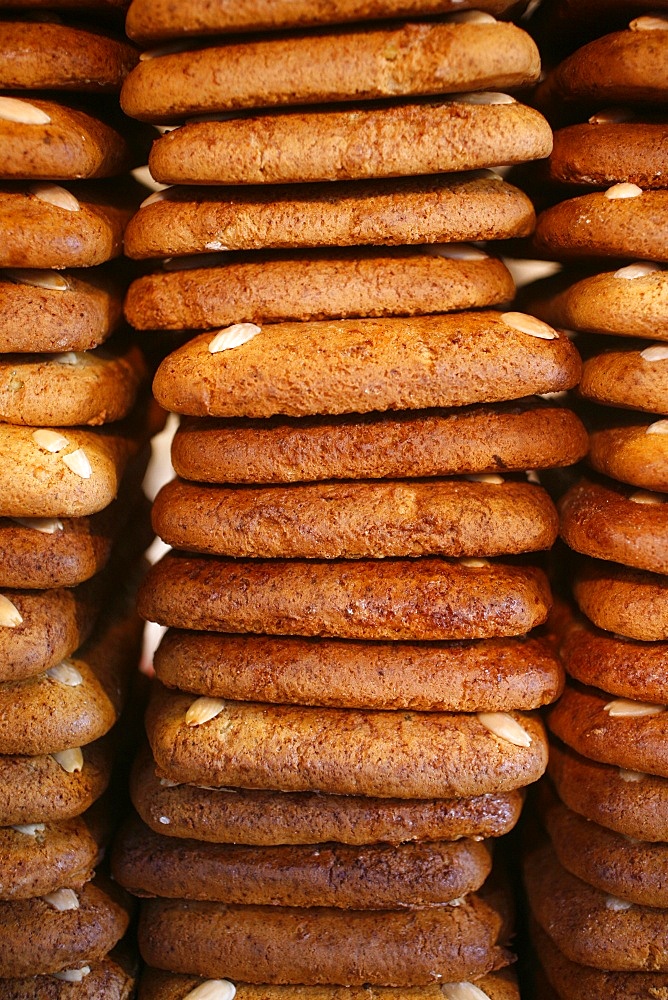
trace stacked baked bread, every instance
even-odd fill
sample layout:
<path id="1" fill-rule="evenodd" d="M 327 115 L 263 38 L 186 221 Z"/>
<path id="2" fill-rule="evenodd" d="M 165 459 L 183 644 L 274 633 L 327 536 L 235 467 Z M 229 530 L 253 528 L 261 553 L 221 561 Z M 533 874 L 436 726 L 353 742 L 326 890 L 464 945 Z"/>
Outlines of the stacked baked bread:
<path id="1" fill-rule="evenodd" d="M 533 317 L 498 309 L 513 296 L 512 280 L 502 263 L 462 240 L 496 240 L 529 234 L 535 221 L 529 199 L 486 168 L 546 155 L 552 141 L 541 116 L 497 91 L 532 83 L 539 71 L 536 49 L 523 30 L 479 12 L 410 23 L 322 26 L 308 34 L 277 30 L 367 16 L 444 11 L 448 3 L 322 4 L 220 5 L 206 10 L 135 0 L 127 26 L 141 43 L 174 42 L 179 51 L 150 51 L 123 84 L 122 106 L 138 119 L 173 128 L 155 142 L 149 161 L 156 180 L 177 185 L 149 198 L 126 229 L 126 252 L 135 259 L 177 258 L 135 282 L 127 295 L 127 316 L 140 329 L 185 330 L 184 344 L 161 364 L 153 388 L 160 404 L 185 417 L 171 451 L 178 477 L 156 499 L 153 526 L 174 549 L 150 572 L 140 590 L 139 612 L 169 628 L 155 657 L 157 677 L 146 721 L 150 747 L 136 764 L 131 793 L 138 813 L 115 844 L 113 872 L 119 882 L 144 897 L 138 939 L 148 970 L 142 997 L 241 997 L 379 997 L 517 997 L 517 987 L 506 971 L 511 920 L 506 891 L 486 881 L 492 863 L 489 840 L 510 830 L 518 818 L 523 787 L 539 778 L 546 764 L 546 741 L 536 709 L 560 693 L 562 673 L 550 637 L 538 629 L 547 617 L 551 594 L 536 553 L 552 545 L 558 521 L 548 496 L 524 471 L 573 463 L 587 443 L 577 416 L 535 396 L 575 385 L 581 364 L 569 340 Z M 241 29 L 272 34 L 226 37 Z"/>
<path id="2" fill-rule="evenodd" d="M 561 498 L 561 535 L 578 554 L 571 588 L 578 610 L 566 607 L 559 616 L 561 651 L 569 677 L 565 693 L 547 717 L 554 738 L 549 767 L 559 798 L 546 804 L 546 820 L 552 843 L 528 858 L 527 888 L 536 924 L 536 946 L 557 996 L 575 1000 L 598 996 L 661 996 L 668 993 L 668 898 L 665 875 L 668 861 L 668 760 L 666 756 L 668 689 L 668 419 L 668 206 L 665 111 L 668 94 L 668 18 L 655 14 L 633 18 L 628 28 L 591 41 L 563 61 L 546 80 L 544 95 L 590 120 L 557 131 L 549 170 L 554 181 L 580 186 L 576 195 L 546 210 L 538 219 L 536 239 L 542 250 L 567 263 L 558 292 L 542 297 L 540 316 L 559 327 L 575 330 L 586 360 L 578 392 L 591 430 L 588 473 Z"/>
<path id="3" fill-rule="evenodd" d="M 0 234 L 0 761 L 0 996 L 10 998 L 78 996 L 121 999 L 130 995 L 133 979 L 109 953 L 129 925 L 129 899 L 109 880 L 93 876 L 111 834 L 118 803 L 106 798 L 117 741 L 113 731 L 138 662 L 142 625 L 133 608 L 131 578 L 150 531 L 141 491 L 150 428 L 145 404 L 140 412 L 134 404 L 147 375 L 141 352 L 114 335 L 121 317 L 122 279 L 108 262 L 122 252 L 122 230 L 134 207 L 119 178 L 134 165 L 132 144 L 104 117 L 85 109 L 91 94 L 113 97 L 138 55 L 122 36 L 68 25 L 55 14 L 45 19 L 11 15 L 0 22 Z M 124 545 L 113 545 L 125 529 Z"/>

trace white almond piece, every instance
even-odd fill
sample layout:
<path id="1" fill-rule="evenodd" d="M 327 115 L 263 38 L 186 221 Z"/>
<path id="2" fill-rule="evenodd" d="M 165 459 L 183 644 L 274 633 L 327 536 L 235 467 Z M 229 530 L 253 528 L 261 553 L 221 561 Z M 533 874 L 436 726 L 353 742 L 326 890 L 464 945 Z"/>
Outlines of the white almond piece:
<path id="1" fill-rule="evenodd" d="M 219 240 L 213 240 L 205 244 L 205 249 L 212 251 L 227 251 L 228 247 Z"/>
<path id="2" fill-rule="evenodd" d="M 68 687 L 75 687 L 80 686 L 83 682 L 83 677 L 75 666 L 65 660 L 51 667 L 46 671 L 46 675 L 50 678 Z"/>
<path id="3" fill-rule="evenodd" d="M 507 105 L 516 103 L 516 100 L 510 95 L 500 92 L 483 91 L 479 92 L 465 93 L 448 96 L 447 103 L 462 103 L 476 105 Z"/>
<path id="4" fill-rule="evenodd" d="M 500 318 L 508 326 L 518 331 L 540 339 L 549 340 L 558 339 L 558 334 L 552 327 L 530 315 L 519 312 L 508 312 L 502 314 Z"/>
<path id="5" fill-rule="evenodd" d="M 477 713 L 478 719 L 484 727 L 498 737 L 520 747 L 529 747 L 532 742 L 531 737 L 510 714 L 501 712 L 491 712 L 489 713 Z"/>
<path id="6" fill-rule="evenodd" d="M 459 564 L 468 568 L 481 568 L 488 567 L 490 564 L 488 560 L 483 558 L 467 557 L 459 559 Z"/>
<path id="7" fill-rule="evenodd" d="M 620 779 L 628 783 L 636 783 L 646 778 L 644 773 L 622 768 L 618 771 Z"/>
<path id="8" fill-rule="evenodd" d="M 54 760 L 68 773 L 78 773 L 83 769 L 84 761 L 81 748 L 72 748 L 61 751 L 58 751 L 51 754 Z"/>
<path id="9" fill-rule="evenodd" d="M 55 909 L 61 912 L 79 909 L 80 904 L 79 900 L 74 890 L 67 888 L 62 888 L 42 896 L 42 899 L 49 904 Z"/>
<path id="10" fill-rule="evenodd" d="M 471 982 L 459 982 L 443 984 L 440 987 L 441 992 L 447 1000 L 490 1000 L 489 995 Z"/>
<path id="11" fill-rule="evenodd" d="M 432 246 L 423 248 L 423 252 L 429 255 L 455 260 L 463 260 L 463 261 L 487 259 L 489 255 L 483 251 L 468 244 L 462 243 L 452 243 Z"/>
<path id="12" fill-rule="evenodd" d="M 167 196 L 167 192 L 169 189 L 158 191 L 153 193 L 141 202 L 139 207 L 143 208 L 155 203 L 166 200 Z"/>
<path id="13" fill-rule="evenodd" d="M 629 24 L 629 28 L 634 31 L 645 30 L 668 30 L 668 17 L 660 15 L 644 15 L 632 20 Z"/>
<path id="14" fill-rule="evenodd" d="M 655 422 L 648 426 L 645 433 L 648 434 L 656 434 L 663 435 L 668 434 L 668 419 L 664 419 Z"/>
<path id="15" fill-rule="evenodd" d="M 69 445 L 69 440 L 63 435 L 56 431 L 48 429 L 38 429 L 32 432 L 32 439 L 40 448 L 51 453 L 57 453 L 61 451 Z"/>
<path id="16" fill-rule="evenodd" d="M 89 479 L 92 474 L 92 469 L 89 461 L 83 449 L 80 448 L 69 454 L 62 457 L 63 463 L 74 473 L 84 479 Z"/>
<path id="17" fill-rule="evenodd" d="M 143 51 L 140 55 L 140 61 L 147 61 L 165 55 L 187 51 L 193 44 L 189 41 L 178 40 L 167 44 L 163 46 Z"/>
<path id="18" fill-rule="evenodd" d="M 505 481 L 503 477 L 495 474 L 472 474 L 465 477 L 468 481 L 494 485 L 502 485 Z"/>
<path id="19" fill-rule="evenodd" d="M 15 825 L 12 827 L 16 832 L 33 837 L 45 832 L 45 823 L 33 823 L 35 824 Z"/>
<path id="20" fill-rule="evenodd" d="M 588 120 L 590 124 L 595 124 L 622 123 L 631 120 L 633 117 L 632 113 L 626 108 L 610 108 L 594 114 Z"/>
<path id="21" fill-rule="evenodd" d="M 164 825 L 169 825 L 171 821 L 168 817 L 164 816 L 160 816 L 159 818 L 159 822 Z"/>
<path id="22" fill-rule="evenodd" d="M 646 505 L 658 505 L 665 502 L 664 497 L 658 494 L 645 491 L 637 491 L 631 495 L 630 494 L 629 500 L 635 503 Z"/>
<path id="23" fill-rule="evenodd" d="M 260 333 L 262 328 L 252 323 L 238 323 L 218 331 L 209 344 L 209 352 L 213 354 L 238 347 L 248 342 Z"/>
<path id="24" fill-rule="evenodd" d="M 29 102 L 20 99 L 4 96 L 0 96 L 0 119 L 16 123 L 25 124 L 36 124 L 43 125 L 51 122 L 50 116 L 45 112 Z"/>
<path id="25" fill-rule="evenodd" d="M 13 628 L 18 626 L 23 622 L 23 618 L 16 606 L 5 595 L 0 595 L 0 627 L 6 627 Z"/>
<path id="26" fill-rule="evenodd" d="M 90 974 L 90 967 L 86 965 L 76 969 L 63 970 L 56 973 L 52 973 L 53 977 L 61 981 L 75 983 L 82 982 L 85 977 Z"/>
<path id="27" fill-rule="evenodd" d="M 223 699 L 204 696 L 198 699 L 191 704 L 186 713 L 185 718 L 186 725 L 193 727 L 201 725 L 211 720 L 217 716 L 223 711 L 225 704 Z"/>
<path id="28" fill-rule="evenodd" d="M 160 783 L 161 787 L 171 788 L 178 787 L 181 783 L 172 780 L 164 777 L 160 779 Z"/>
<path id="29" fill-rule="evenodd" d="M 450 23 L 496 23 L 496 18 L 490 14 L 485 12 L 474 10 L 466 10 L 468 11 L 459 12 L 447 15 L 444 20 Z"/>
<path id="30" fill-rule="evenodd" d="M 496 171 L 490 168 L 481 168 L 472 172 L 476 179 L 489 179 L 497 181 L 503 181 L 502 175 Z"/>
<path id="31" fill-rule="evenodd" d="M 628 910 L 632 907 L 632 903 L 618 898 L 611 895 L 608 895 L 605 902 L 606 908 L 614 912 L 622 912 Z"/>
<path id="32" fill-rule="evenodd" d="M 53 184 L 40 182 L 31 185 L 29 189 L 32 194 L 41 201 L 70 212 L 80 211 L 81 207 L 79 201 L 68 190 L 61 186 Z"/>
<path id="33" fill-rule="evenodd" d="M 228 980 L 224 979 L 217 980 L 207 980 L 185 995 L 184 1000 L 233 1000 L 236 993 L 236 988 L 234 984 Z"/>
<path id="34" fill-rule="evenodd" d="M 53 363 L 75 366 L 80 363 L 80 357 L 75 351 L 69 351 L 51 355 L 49 356 L 47 360 Z"/>
<path id="35" fill-rule="evenodd" d="M 540 478 L 538 474 L 535 470 L 527 470 L 526 473 L 527 482 L 540 485 Z"/>
<path id="36" fill-rule="evenodd" d="M 639 261 L 621 268 L 614 272 L 614 277 L 630 280 L 641 278 L 662 270 L 656 263 Z"/>
<path id="37" fill-rule="evenodd" d="M 46 534 L 53 534 L 63 529 L 63 524 L 58 518 L 25 518 L 15 517 L 13 520 L 24 527 Z"/>
<path id="38" fill-rule="evenodd" d="M 626 182 L 622 182 L 612 186 L 605 191 L 604 195 L 607 199 L 612 200 L 634 198 L 643 194 L 642 189 L 636 184 Z"/>
<path id="39" fill-rule="evenodd" d="M 668 344 L 656 344 L 644 349 L 640 354 L 640 357 L 644 360 L 652 362 L 666 360 L 668 360 Z"/>
<path id="40" fill-rule="evenodd" d="M 617 699 L 605 704 L 604 709 L 611 718 L 641 717 L 658 715 L 665 711 L 665 706 L 623 699 Z"/>
<path id="41" fill-rule="evenodd" d="M 61 275 L 51 271 L 43 271 L 36 269 L 11 269 L 3 272 L 2 276 L 7 278 L 16 283 L 39 287 L 49 290 L 64 291 L 68 290 L 70 286 L 68 281 Z"/>

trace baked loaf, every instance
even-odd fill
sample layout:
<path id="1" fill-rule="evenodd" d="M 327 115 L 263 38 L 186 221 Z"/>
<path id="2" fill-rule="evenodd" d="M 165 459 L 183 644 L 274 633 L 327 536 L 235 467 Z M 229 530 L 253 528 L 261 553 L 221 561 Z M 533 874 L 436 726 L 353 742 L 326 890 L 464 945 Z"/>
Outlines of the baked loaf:
<path id="1" fill-rule="evenodd" d="M 100 960 L 89 964 L 90 971 L 76 987 L 79 1000 L 129 1000 L 134 994 L 135 984 L 134 975 L 111 957 L 107 956 Z M 6 1000 L 69 1000 L 68 993 L 71 997 L 71 983 L 65 983 L 51 976 L 31 976 L 23 978 L 4 979 L 2 985 Z"/>
<path id="2" fill-rule="evenodd" d="M 668 580 L 666 576 L 626 567 L 619 564 L 583 558 L 576 574 L 573 584 L 573 594 L 581 610 L 599 627 L 635 639 L 650 641 L 668 639 Z"/>
<path id="3" fill-rule="evenodd" d="M 574 125 L 558 130 L 554 136 L 554 148 L 549 160 L 549 177 L 563 183 L 608 187 L 617 183 L 633 183 L 644 189 L 665 188 L 665 174 L 660 151 L 666 135 L 665 125 L 648 122 L 631 121 L 613 122 L 600 121 L 594 116 L 588 123 Z"/>
<path id="4" fill-rule="evenodd" d="M 85 817 L 77 817 L 72 819 L 14 827 L 0 827 L 0 899 L 24 899 L 48 894 L 64 886 L 77 890 L 93 877 L 93 870 L 101 852 L 100 844 L 87 824 Z"/>
<path id="5" fill-rule="evenodd" d="M 651 491 L 668 492 L 668 420 L 658 420 L 650 423 L 646 421 L 606 427 L 592 431 L 590 437 L 589 463 L 598 471 L 626 483 Z"/>
<path id="6" fill-rule="evenodd" d="M 586 399 L 607 405 L 661 414 L 668 414 L 668 347 L 664 344 L 649 344 L 640 350 L 636 347 L 621 347 L 591 356 L 584 363 L 582 376 L 578 389 L 579 394 Z"/>

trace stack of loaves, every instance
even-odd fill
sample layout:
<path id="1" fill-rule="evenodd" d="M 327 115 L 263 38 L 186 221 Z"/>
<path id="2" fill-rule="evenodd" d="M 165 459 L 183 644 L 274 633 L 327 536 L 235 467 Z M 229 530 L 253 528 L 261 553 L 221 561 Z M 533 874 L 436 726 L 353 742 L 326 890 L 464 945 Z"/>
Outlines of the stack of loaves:
<path id="1" fill-rule="evenodd" d="M 146 413 L 136 412 L 135 401 L 147 374 L 140 351 L 115 337 L 98 349 L 120 323 L 122 289 L 109 261 L 121 253 L 123 227 L 132 212 L 132 201 L 116 193 L 120 176 L 134 165 L 132 147 L 114 126 L 84 108 L 89 96 L 116 92 L 137 56 L 125 39 L 68 25 L 52 13 L 46 19 L 8 16 L 0 24 L 0 178 L 0 573 L 0 994 L 5 1000 L 70 996 L 78 983 L 81 997 L 119 1000 L 129 995 L 133 982 L 119 962 L 106 957 L 129 925 L 128 899 L 109 881 L 93 875 L 112 831 L 113 805 L 104 794 L 110 778 L 116 740 L 113 732 L 139 652 L 142 626 L 119 579 L 128 580 L 149 531 L 140 489 L 149 430 Z M 135 523 L 121 547 L 113 544 L 132 515 Z"/>
<path id="2" fill-rule="evenodd" d="M 491 843 L 517 822 L 524 787 L 538 778 L 546 766 L 546 739 L 535 709 L 557 697 L 563 679 L 550 636 L 540 630 L 550 606 L 549 586 L 534 553 L 550 547 L 557 532 L 557 515 L 546 493 L 523 471 L 571 464 L 585 452 L 585 432 L 573 413 L 534 397 L 575 385 L 581 362 L 569 340 L 532 316 L 483 308 L 508 302 L 513 282 L 501 262 L 462 242 L 526 235 L 534 225 L 531 203 L 487 167 L 547 155 L 552 139 L 541 116 L 497 91 L 535 81 L 539 68 L 535 46 L 520 28 L 477 12 L 418 22 L 182 43 L 185 34 L 289 27 L 288 14 L 346 18 L 350 4 L 272 4 L 275 21 L 235 21 L 233 5 L 208 24 L 188 21 L 190 8 L 135 0 L 127 24 L 141 42 L 177 39 L 186 51 L 152 55 L 128 76 L 121 98 L 126 111 L 146 121 L 177 126 L 156 141 L 149 161 L 156 180 L 179 185 L 149 198 L 127 228 L 126 251 L 134 258 L 182 257 L 133 283 L 127 299 L 127 316 L 138 329 L 187 330 L 188 341 L 161 364 L 153 389 L 162 406 L 185 416 L 171 452 L 178 476 L 156 499 L 153 525 L 174 550 L 152 569 L 140 591 L 140 613 L 170 627 L 155 657 L 156 681 L 146 721 L 150 748 L 137 763 L 131 791 L 138 814 L 116 843 L 113 871 L 118 882 L 143 897 L 139 944 L 149 968 L 140 993 L 145 998 L 223 997 L 333 997 L 423 998 L 518 997 L 507 966 L 511 917 L 504 887 L 490 882 Z M 405 12 L 407 4 L 374 3 L 375 15 Z M 409 5 L 414 15 L 448 7 L 428 2 Z"/>
<path id="3" fill-rule="evenodd" d="M 579 393 L 591 429 L 589 471 L 561 500 L 561 534 L 578 556 L 572 590 L 579 612 L 568 608 L 558 617 L 561 650 L 569 679 L 566 692 L 547 718 L 555 740 L 549 767 L 560 799 L 547 805 L 546 820 L 553 845 L 528 857 L 527 884 L 536 924 L 536 947 L 557 995 L 565 1000 L 585 1000 L 593 996 L 646 997 L 668 995 L 668 758 L 666 754 L 668 677 L 668 352 L 668 205 L 665 113 L 668 96 L 668 16 L 636 16 L 627 28 L 594 40 L 565 59 L 543 85 L 549 101 L 558 98 L 574 117 L 593 112 L 588 122 L 557 130 L 550 170 L 553 180 L 581 186 L 577 195 L 546 210 L 538 220 L 537 240 L 542 250 L 588 271 L 570 269 L 559 293 L 542 298 L 541 316 L 556 326 L 576 330 L 586 358 Z"/>

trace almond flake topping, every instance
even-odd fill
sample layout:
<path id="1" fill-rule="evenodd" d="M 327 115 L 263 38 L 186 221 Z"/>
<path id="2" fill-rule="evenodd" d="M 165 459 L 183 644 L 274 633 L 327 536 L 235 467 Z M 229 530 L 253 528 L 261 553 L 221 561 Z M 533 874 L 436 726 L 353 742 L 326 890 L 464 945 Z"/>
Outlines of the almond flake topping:
<path id="1" fill-rule="evenodd" d="M 68 687 L 75 687 L 80 686 L 83 682 L 82 676 L 78 669 L 65 660 L 51 667 L 46 671 L 46 675 L 50 678 Z"/>
<path id="2" fill-rule="evenodd" d="M 508 105 L 516 103 L 516 100 L 511 96 L 505 93 L 500 92 L 483 91 L 479 92 L 464 93 L 448 96 L 447 103 L 462 103 L 476 105 Z"/>
<path id="3" fill-rule="evenodd" d="M 224 979 L 217 980 L 208 980 L 202 983 L 184 997 L 184 1000 L 233 1000 L 236 993 L 236 988 L 234 984 L 228 980 Z"/>
<path id="4" fill-rule="evenodd" d="M 45 823 L 36 823 L 34 824 L 15 825 L 11 828 L 19 833 L 30 836 L 35 837 L 40 834 L 45 832 Z"/>
<path id="5" fill-rule="evenodd" d="M 644 277 L 656 272 L 663 270 L 656 264 L 649 262 L 639 261 L 621 268 L 614 272 L 614 277 L 631 280 Z"/>
<path id="6" fill-rule="evenodd" d="M 657 361 L 668 360 L 668 344 L 656 344 L 644 349 L 640 354 L 640 357 L 644 360 L 653 362 Z"/>
<path id="7" fill-rule="evenodd" d="M 590 124 L 595 124 L 622 123 L 630 120 L 634 117 L 629 110 L 624 108 L 610 108 L 594 114 L 588 120 Z"/>
<path id="8" fill-rule="evenodd" d="M 51 754 L 54 760 L 68 773 L 76 773 L 82 771 L 84 764 L 84 760 L 82 752 L 80 748 L 73 748 L 55 752 Z"/>
<path id="9" fill-rule="evenodd" d="M 59 364 L 74 366 L 78 365 L 81 359 L 79 353 L 72 351 L 55 354 L 49 356 L 48 361 Z"/>
<path id="10" fill-rule="evenodd" d="M 488 713 L 477 713 L 477 717 L 483 726 L 498 737 L 520 747 L 529 747 L 532 742 L 531 736 L 527 733 L 511 715 L 501 712 L 492 712 Z"/>
<path id="11" fill-rule="evenodd" d="M 635 503 L 646 505 L 658 505 L 665 502 L 664 497 L 658 494 L 645 491 L 637 491 L 629 496 L 629 500 Z"/>
<path id="12" fill-rule="evenodd" d="M 488 255 L 483 251 L 468 244 L 462 243 L 453 243 L 428 246 L 423 247 L 423 252 L 429 255 L 441 257 L 456 260 L 478 260 L 487 259 Z"/>
<path id="13" fill-rule="evenodd" d="M 490 564 L 488 560 L 483 558 L 465 557 L 458 560 L 460 565 L 469 568 L 481 568 L 488 567 Z"/>
<path id="14" fill-rule="evenodd" d="M 80 905 L 79 900 L 75 892 L 71 889 L 66 888 L 62 888 L 45 895 L 42 898 L 55 909 L 61 912 L 78 909 Z"/>
<path id="15" fill-rule="evenodd" d="M 161 787 L 171 788 L 178 787 L 181 783 L 172 780 L 164 777 L 160 779 L 160 783 Z"/>
<path id="16" fill-rule="evenodd" d="M 558 339 L 558 334 L 553 328 L 532 316 L 519 312 L 506 312 L 501 315 L 500 319 L 508 326 L 518 331 L 540 339 L 549 340 Z"/>
<path id="17" fill-rule="evenodd" d="M 89 460 L 82 448 L 80 448 L 69 454 L 62 457 L 63 463 L 74 473 L 84 479 L 89 479 L 92 474 L 92 469 Z"/>
<path id="18" fill-rule="evenodd" d="M 662 713 L 666 710 L 664 706 L 625 699 L 617 699 L 605 704 L 604 709 L 612 718 L 640 717 L 657 715 Z"/>
<path id="19" fill-rule="evenodd" d="M 46 534 L 53 534 L 63 529 L 63 524 L 58 518 L 23 518 L 15 517 L 13 520 L 24 527 Z"/>
<path id="20" fill-rule="evenodd" d="M 43 125 L 51 122 L 50 116 L 34 105 L 26 101 L 20 99 L 4 96 L 0 96 L 0 119 L 16 123 L 27 124 L 38 124 Z"/>
<path id="21" fill-rule="evenodd" d="M 201 725 L 211 720 L 220 714 L 225 707 L 225 703 L 221 698 L 205 697 L 199 698 L 191 704 L 186 713 L 185 718 L 186 725 L 193 727 Z"/>
<path id="22" fill-rule="evenodd" d="M 632 183 L 624 182 L 613 185 L 604 192 L 604 196 L 609 200 L 613 200 L 634 198 L 643 194 L 642 189 L 637 185 Z"/>
<path id="23" fill-rule="evenodd" d="M 75 983 L 82 982 L 83 980 L 91 971 L 89 966 L 85 965 L 79 968 L 64 970 L 56 973 L 52 973 L 53 977 L 61 981 Z"/>
<path id="24" fill-rule="evenodd" d="M 619 775 L 620 779 L 628 783 L 635 783 L 644 779 L 645 775 L 644 773 L 622 768 L 619 768 Z"/>
<path id="25" fill-rule="evenodd" d="M 468 10 L 466 11 L 453 13 L 446 16 L 444 20 L 450 23 L 496 23 L 496 18 L 488 13 L 476 10 Z"/>
<path id="26" fill-rule="evenodd" d="M 494 474 L 472 474 L 465 477 L 468 481 L 493 485 L 502 485 L 505 481 L 502 476 Z"/>
<path id="27" fill-rule="evenodd" d="M 3 276 L 16 283 L 39 287 L 50 290 L 65 291 L 69 289 L 69 282 L 61 275 L 51 271 L 43 271 L 36 269 L 13 269 L 3 272 Z"/>
<path id="28" fill-rule="evenodd" d="M 166 200 L 167 196 L 167 190 L 163 190 L 154 192 L 141 202 L 139 207 L 143 208 L 155 203 Z"/>
<path id="29" fill-rule="evenodd" d="M 645 15 L 634 19 L 628 24 L 631 31 L 646 30 L 668 30 L 668 17 L 659 15 Z"/>
<path id="30" fill-rule="evenodd" d="M 40 448 L 51 453 L 56 453 L 61 451 L 69 445 L 69 441 L 65 436 L 56 431 L 48 429 L 38 429 L 32 432 L 32 439 Z"/>
<path id="31" fill-rule="evenodd" d="M 645 432 L 647 434 L 658 434 L 663 435 L 668 434 L 668 418 L 663 420 L 657 421 L 648 426 Z"/>
<path id="32" fill-rule="evenodd" d="M 23 618 L 16 606 L 5 595 L 0 595 L 0 627 L 6 627 L 13 628 L 19 625 L 23 622 Z"/>
<path id="33" fill-rule="evenodd" d="M 241 346 L 251 340 L 261 332 L 261 327 L 251 323 L 238 323 L 218 331 L 209 343 L 209 352 L 213 354 Z"/>
<path id="34" fill-rule="evenodd" d="M 447 983 L 440 986 L 441 993 L 448 1000 L 490 1000 L 489 995 L 471 982 L 459 982 L 455 983 Z"/>
<path id="35" fill-rule="evenodd" d="M 164 825 L 169 825 L 171 821 L 168 817 L 164 816 L 160 816 L 159 818 L 159 822 Z"/>
<path id="36" fill-rule="evenodd" d="M 70 212 L 80 211 L 81 206 L 75 196 L 62 186 L 53 184 L 40 182 L 31 185 L 29 189 L 30 193 L 40 200 L 54 206 Z"/>
<path id="37" fill-rule="evenodd" d="M 632 903 L 618 898 L 611 895 L 607 895 L 605 904 L 607 909 L 616 912 L 622 912 L 628 910 L 632 907 Z"/>

